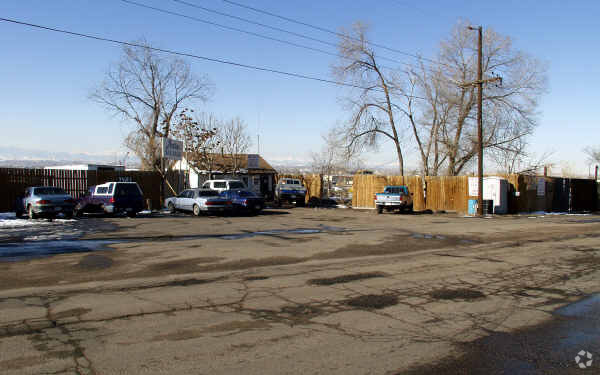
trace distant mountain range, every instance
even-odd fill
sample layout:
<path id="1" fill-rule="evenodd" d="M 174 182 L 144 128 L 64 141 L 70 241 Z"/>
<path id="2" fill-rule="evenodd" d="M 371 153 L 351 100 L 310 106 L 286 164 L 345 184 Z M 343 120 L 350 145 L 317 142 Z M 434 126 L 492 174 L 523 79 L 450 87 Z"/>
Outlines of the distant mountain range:
<path id="1" fill-rule="evenodd" d="M 124 154 L 110 153 L 100 154 L 84 153 L 58 152 L 54 151 L 27 149 L 10 146 L 0 146 L 0 167 L 40 168 L 66 164 L 121 164 Z M 137 160 L 132 160 L 131 156 L 128 156 L 127 165 L 135 165 Z"/>

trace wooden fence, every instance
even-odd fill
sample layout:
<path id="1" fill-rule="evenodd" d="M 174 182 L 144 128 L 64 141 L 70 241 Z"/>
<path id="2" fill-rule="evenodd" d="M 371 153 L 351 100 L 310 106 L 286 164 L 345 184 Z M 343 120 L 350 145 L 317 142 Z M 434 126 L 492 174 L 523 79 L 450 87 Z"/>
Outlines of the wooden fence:
<path id="1" fill-rule="evenodd" d="M 540 211 L 553 212 L 582 211 L 595 211 L 598 207 L 598 189 L 596 181 L 587 179 L 573 179 L 519 175 L 502 176 L 508 180 L 508 207 L 509 213 Z M 425 209 L 467 212 L 468 208 L 468 200 L 477 197 L 469 197 L 468 176 L 442 176 L 434 177 L 404 176 L 355 175 L 353 181 L 353 208 L 374 208 L 374 194 L 382 191 L 386 185 L 407 185 L 413 194 L 414 209 L 420 211 Z M 543 194 L 539 194 L 540 178 L 543 186 Z"/>
<path id="2" fill-rule="evenodd" d="M 151 202 L 151 207 L 155 209 L 161 207 L 161 178 L 159 172 L 145 171 L 97 171 L 75 170 L 4 168 L 0 168 L 0 211 L 12 211 L 17 198 L 21 196 L 26 188 L 30 186 L 50 186 L 61 187 L 75 198 L 82 196 L 91 186 L 111 181 L 137 182 L 144 194 L 144 199 Z M 183 185 L 186 180 L 178 171 L 169 171 L 167 179 L 175 189 L 183 190 Z M 172 195 L 169 188 L 165 186 L 165 198 Z"/>

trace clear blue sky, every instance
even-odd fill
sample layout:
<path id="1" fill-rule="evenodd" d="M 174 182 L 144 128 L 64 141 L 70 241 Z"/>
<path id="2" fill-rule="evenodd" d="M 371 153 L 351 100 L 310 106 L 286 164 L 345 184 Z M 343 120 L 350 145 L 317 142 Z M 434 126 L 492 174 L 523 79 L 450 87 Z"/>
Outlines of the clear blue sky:
<path id="1" fill-rule="evenodd" d="M 600 35 L 598 31 L 600 3 L 595 1 L 439 1 L 384 0 L 380 1 L 309 1 L 237 0 L 249 5 L 334 30 L 360 20 L 370 24 L 372 41 L 401 50 L 433 56 L 440 41 L 460 17 L 513 37 L 516 46 L 547 63 L 550 91 L 541 101 L 539 126 L 531 142 L 534 152 L 555 151 L 554 160 L 576 163 L 580 171 L 589 168 L 581 149 L 588 145 L 600 144 L 598 125 L 598 90 L 600 86 Z M 104 153 L 122 150 L 122 139 L 131 126 L 113 117 L 87 97 L 92 88 L 102 80 L 110 64 L 120 59 L 120 46 L 0 22 L 0 74 L 1 78 L 0 103 L 1 145 L 56 151 Z M 0 3 L 0 17 L 9 18 L 127 41 L 145 38 L 158 47 L 320 77 L 329 78 L 333 57 L 133 6 L 118 0 L 57 0 L 53 1 L 5 0 Z M 197 108 L 225 118 L 239 116 L 246 121 L 253 136 L 260 130 L 262 154 L 268 159 L 309 159 L 309 152 L 318 150 L 322 143 L 320 136 L 338 121 L 347 118 L 337 99 L 347 91 L 336 86 L 196 60 L 188 59 L 194 73 L 207 75 L 216 85 L 215 96 Z M 334 48 L 208 13 L 170 0 L 135 0 L 142 3 L 334 52 Z M 191 3 L 233 14 L 335 43 L 335 36 L 235 7 L 220 0 L 186 0 Z M 366 159 L 381 164 L 394 160 L 394 152 L 384 149 L 371 155 Z M 382 51 L 382 55 L 409 62 L 411 58 Z"/>

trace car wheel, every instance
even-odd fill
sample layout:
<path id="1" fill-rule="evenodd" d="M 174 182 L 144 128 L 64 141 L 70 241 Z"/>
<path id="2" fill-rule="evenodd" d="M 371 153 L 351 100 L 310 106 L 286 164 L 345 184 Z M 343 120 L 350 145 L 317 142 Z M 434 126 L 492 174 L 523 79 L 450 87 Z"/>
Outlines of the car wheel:
<path id="1" fill-rule="evenodd" d="M 168 210 L 170 214 L 174 214 L 176 210 L 175 211 L 175 207 L 173 203 L 171 202 L 169 202 L 168 205 Z"/>
<path id="2" fill-rule="evenodd" d="M 383 207 L 381 205 L 377 205 L 376 208 L 376 210 L 377 214 L 381 214 L 383 211 Z"/>
<path id="3" fill-rule="evenodd" d="M 65 212 L 64 215 L 66 219 L 72 219 L 73 215 L 73 212 Z"/>
<path id="4" fill-rule="evenodd" d="M 34 211 L 32 205 L 29 205 L 28 208 L 28 213 L 29 219 L 35 219 L 37 216 Z"/>
<path id="5" fill-rule="evenodd" d="M 129 211 L 131 212 L 127 212 L 127 216 L 131 218 L 137 217 L 136 216 L 137 213 L 134 211 Z"/>
<path id="6" fill-rule="evenodd" d="M 194 204 L 193 209 L 193 213 L 195 216 L 199 216 L 200 214 L 200 207 L 196 204 Z"/>
<path id="7" fill-rule="evenodd" d="M 21 218 L 23 217 L 23 212 L 19 210 L 18 209 L 15 213 L 16 218 L 20 219 Z"/>
<path id="8" fill-rule="evenodd" d="M 296 207 L 303 207 L 305 206 L 305 202 L 303 199 L 301 200 L 296 201 Z"/>

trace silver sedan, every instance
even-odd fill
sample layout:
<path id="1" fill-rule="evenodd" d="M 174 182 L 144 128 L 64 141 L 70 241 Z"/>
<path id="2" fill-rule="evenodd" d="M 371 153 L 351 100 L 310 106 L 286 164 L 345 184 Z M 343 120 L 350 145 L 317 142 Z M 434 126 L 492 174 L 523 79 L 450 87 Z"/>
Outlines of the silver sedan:
<path id="1" fill-rule="evenodd" d="M 178 196 L 165 199 L 165 207 L 172 213 L 179 211 L 191 211 L 195 216 L 199 216 L 201 212 L 227 212 L 232 209 L 232 205 L 231 201 L 221 197 L 218 191 L 207 189 L 191 189 L 182 191 Z"/>

